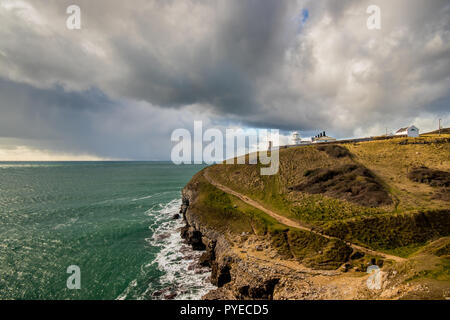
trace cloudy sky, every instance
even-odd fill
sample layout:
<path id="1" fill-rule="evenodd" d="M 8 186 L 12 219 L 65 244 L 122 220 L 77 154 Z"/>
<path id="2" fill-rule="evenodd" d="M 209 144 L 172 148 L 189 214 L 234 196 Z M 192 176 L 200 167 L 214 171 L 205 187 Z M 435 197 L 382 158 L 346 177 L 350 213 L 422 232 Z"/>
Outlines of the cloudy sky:
<path id="1" fill-rule="evenodd" d="M 323 130 L 338 138 L 383 134 L 413 123 L 423 131 L 436 129 L 439 117 L 447 127 L 450 119 L 450 2 L 446 0 L 295 1 L 263 0 L 69 0 L 0 0 L 0 160 L 169 159 L 172 146 L 170 135 L 175 128 L 192 128 L 194 120 L 202 120 L 205 127 L 278 128 L 287 136 L 290 130 L 298 130 L 304 138 Z M 81 9 L 81 30 L 70 30 L 66 27 L 67 7 L 76 3 Z M 369 30 L 366 25 L 368 5 L 377 5 L 381 10 L 381 30 Z"/>

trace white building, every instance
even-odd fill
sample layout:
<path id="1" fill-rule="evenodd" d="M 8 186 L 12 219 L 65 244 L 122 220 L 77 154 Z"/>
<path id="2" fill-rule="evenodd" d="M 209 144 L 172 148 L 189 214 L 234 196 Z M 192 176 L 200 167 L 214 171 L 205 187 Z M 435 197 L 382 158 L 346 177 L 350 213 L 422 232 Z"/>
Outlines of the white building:
<path id="1" fill-rule="evenodd" d="M 301 144 L 302 140 L 298 132 L 296 131 L 295 130 L 292 134 L 291 139 L 292 144 L 295 145 Z"/>
<path id="2" fill-rule="evenodd" d="M 307 140 L 302 140 L 302 139 L 299 134 L 299 132 L 295 131 L 294 131 L 291 136 L 291 145 L 306 145 L 311 143 L 311 141 Z"/>
<path id="3" fill-rule="evenodd" d="M 334 142 L 337 140 L 334 138 L 330 137 L 326 135 L 325 131 L 322 132 L 314 137 L 311 138 L 313 144 L 314 143 L 319 143 L 330 142 Z"/>
<path id="4" fill-rule="evenodd" d="M 403 128 L 400 128 L 400 129 L 396 131 L 395 136 L 402 136 L 415 137 L 419 137 L 419 129 L 413 125 L 411 125 L 411 126 Z"/>
<path id="5" fill-rule="evenodd" d="M 311 138 L 313 143 L 318 143 L 331 142 L 335 142 L 336 140 L 337 139 L 330 137 L 326 136 L 322 136 L 320 137 L 315 137 Z"/>

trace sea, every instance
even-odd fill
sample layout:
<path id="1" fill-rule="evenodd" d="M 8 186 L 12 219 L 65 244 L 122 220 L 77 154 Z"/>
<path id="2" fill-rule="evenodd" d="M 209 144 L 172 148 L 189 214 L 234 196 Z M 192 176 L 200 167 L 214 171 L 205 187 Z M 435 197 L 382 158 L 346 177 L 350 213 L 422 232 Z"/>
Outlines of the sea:
<path id="1" fill-rule="evenodd" d="M 197 299 L 215 287 L 209 283 L 210 270 L 198 266 L 197 260 L 201 252 L 194 251 L 181 239 L 179 230 L 183 225 L 182 219 L 174 219 L 181 206 L 181 190 L 196 172 L 202 169 L 203 165 L 175 165 L 169 162 L 0 162 L 0 299 L 111 299 Z"/>

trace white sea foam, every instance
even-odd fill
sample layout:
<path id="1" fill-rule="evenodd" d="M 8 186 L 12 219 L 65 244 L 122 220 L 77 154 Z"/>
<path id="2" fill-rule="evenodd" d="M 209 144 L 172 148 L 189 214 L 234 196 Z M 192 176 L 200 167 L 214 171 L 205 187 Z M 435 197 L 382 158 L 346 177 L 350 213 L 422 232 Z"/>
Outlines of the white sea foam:
<path id="1" fill-rule="evenodd" d="M 197 266 L 199 258 L 202 252 L 192 250 L 192 248 L 184 242 L 180 235 L 179 229 L 185 224 L 181 219 L 173 220 L 172 216 L 178 212 L 181 204 L 180 199 L 175 199 L 163 207 L 158 211 L 149 212 L 149 214 L 154 214 L 156 219 L 162 221 L 154 231 L 152 238 L 148 240 L 151 245 L 160 247 L 160 250 L 152 264 L 157 264 L 159 270 L 165 273 L 160 279 L 161 283 L 170 290 L 177 294 L 176 299 L 199 299 L 209 291 L 215 288 L 210 282 L 210 273 L 208 268 L 201 268 Z"/>
<path id="2" fill-rule="evenodd" d="M 132 281 L 125 290 L 125 291 L 116 298 L 116 300 L 125 300 L 132 289 L 132 288 L 136 287 L 137 283 L 137 281 L 136 279 Z"/>
<path id="3" fill-rule="evenodd" d="M 144 269 L 155 266 L 164 273 L 159 279 L 159 284 L 149 283 L 147 290 L 140 296 L 144 299 L 151 296 L 155 299 L 164 299 L 167 294 L 176 294 L 175 299 L 185 299 L 192 300 L 199 299 L 209 291 L 217 288 L 210 283 L 210 278 L 211 274 L 208 268 L 198 266 L 198 259 L 203 252 L 191 250 L 193 249 L 183 241 L 180 235 L 180 229 L 184 224 L 183 219 L 172 219 L 173 215 L 178 213 L 181 203 L 180 199 L 175 199 L 166 204 L 161 204 L 148 210 L 146 214 L 152 217 L 154 222 L 149 227 L 153 234 L 151 238 L 146 239 L 150 246 L 160 248 L 155 259 L 147 265 L 143 266 Z M 123 293 L 117 299 L 125 299 L 129 291 L 137 284 L 134 280 Z M 154 291 L 159 291 L 159 295 L 153 296 Z"/>
<path id="4" fill-rule="evenodd" d="M 131 201 L 133 202 L 137 201 L 144 200 L 157 197 L 160 196 L 171 193 L 173 193 L 173 191 L 164 191 L 166 192 L 162 192 L 153 194 L 146 196 L 141 197 L 132 199 Z"/>

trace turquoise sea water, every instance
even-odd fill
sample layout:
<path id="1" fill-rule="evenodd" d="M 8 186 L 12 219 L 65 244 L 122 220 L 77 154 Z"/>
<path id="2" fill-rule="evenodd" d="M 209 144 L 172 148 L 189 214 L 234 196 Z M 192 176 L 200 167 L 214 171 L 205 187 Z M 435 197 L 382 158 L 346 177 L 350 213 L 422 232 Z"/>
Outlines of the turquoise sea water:
<path id="1" fill-rule="evenodd" d="M 177 230 L 182 224 L 182 220 L 173 220 L 172 216 L 179 211 L 181 189 L 202 166 L 190 165 L 177 166 L 167 162 L 50 162 L 16 163 L 0 162 L 0 299 L 144 299 L 163 298 L 169 294 L 176 293 L 178 298 L 196 299 L 212 287 L 207 282 L 208 272 L 193 267 L 197 253 L 190 250 L 181 240 Z M 69 265 L 79 265 L 81 273 L 81 290 L 71 290 L 66 287 Z"/>

